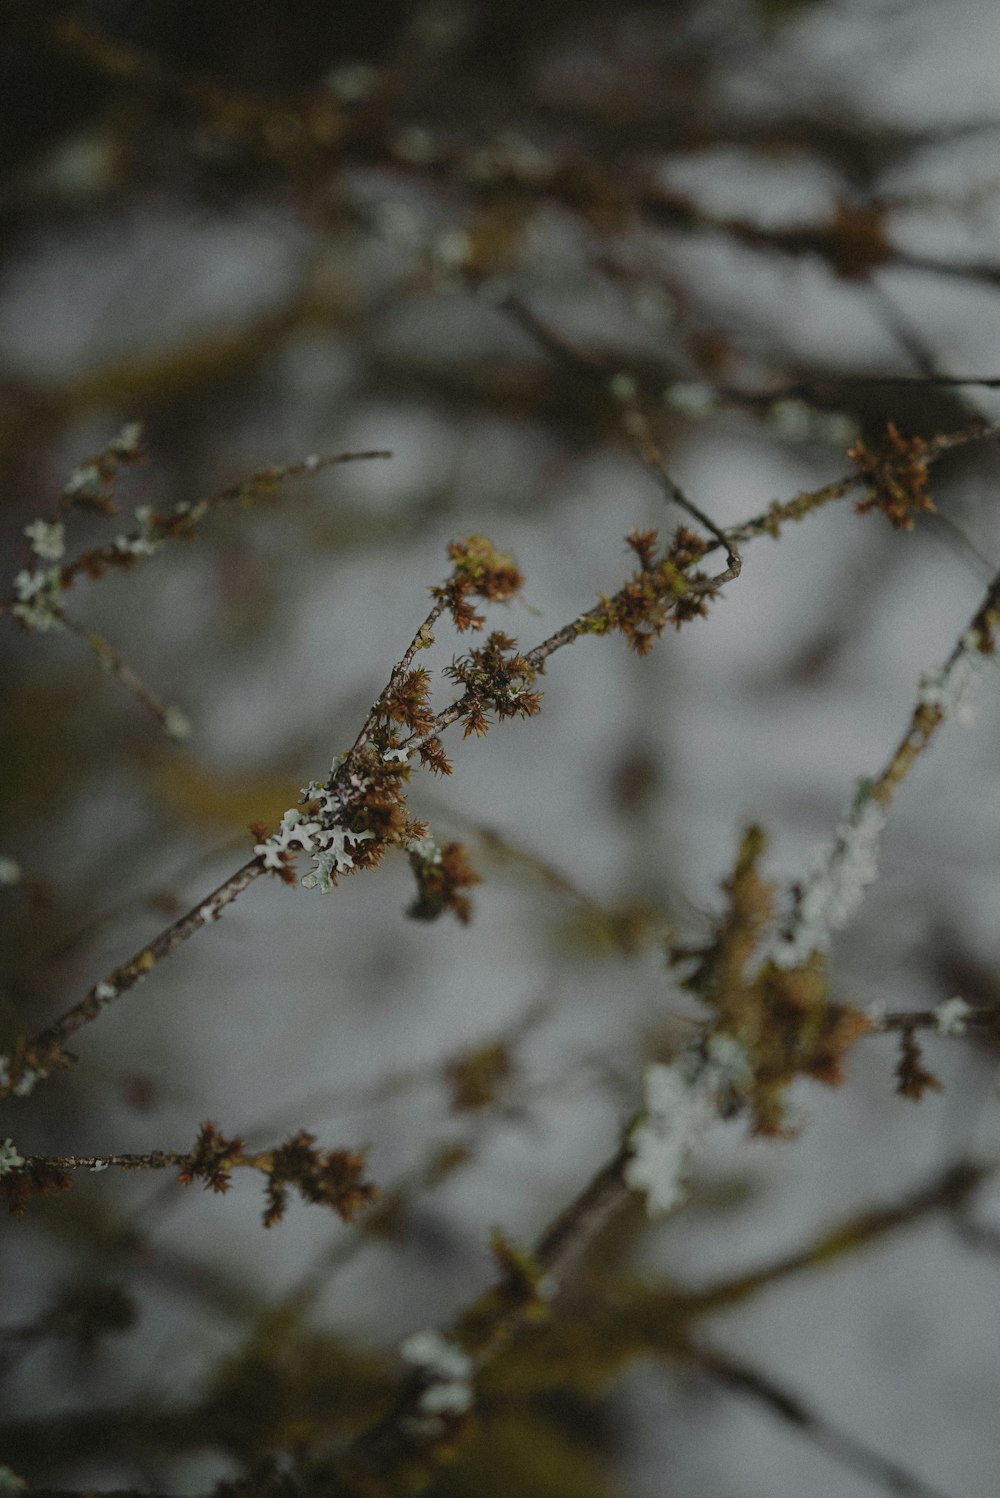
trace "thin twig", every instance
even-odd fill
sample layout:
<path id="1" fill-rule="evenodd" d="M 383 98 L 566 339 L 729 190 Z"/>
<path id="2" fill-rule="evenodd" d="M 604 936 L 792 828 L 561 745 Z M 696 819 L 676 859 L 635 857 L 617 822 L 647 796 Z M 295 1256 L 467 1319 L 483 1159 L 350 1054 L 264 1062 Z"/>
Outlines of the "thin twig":
<path id="1" fill-rule="evenodd" d="M 447 598 L 441 597 L 435 603 L 414 635 L 403 656 L 393 669 L 386 685 L 371 708 L 346 758 L 350 762 L 365 744 L 376 726 L 388 698 L 409 669 L 418 651 L 428 647 L 433 638 L 433 627 L 447 606 Z"/>
<path id="2" fill-rule="evenodd" d="M 558 363 L 580 378 L 606 385 L 610 372 L 607 362 L 591 351 L 583 349 L 554 327 L 518 296 L 512 293 L 500 299 L 496 304 L 500 310 L 505 311 L 525 331 Z"/>
<path id="3" fill-rule="evenodd" d="M 631 404 L 628 413 L 627 429 L 634 440 L 641 456 L 659 480 L 669 500 L 685 511 L 707 529 L 727 554 L 727 571 L 711 581 L 713 588 L 740 576 L 742 560 L 733 535 L 725 532 L 684 492 L 670 473 L 658 444 L 654 441 L 648 421 L 635 399 Z"/>
<path id="4" fill-rule="evenodd" d="M 181 502 L 156 521 L 157 539 L 172 539 L 191 535 L 205 513 L 218 506 L 251 500 L 255 496 L 270 491 L 287 479 L 313 475 L 327 468 L 350 462 L 392 458 L 392 451 L 379 449 L 310 456 L 283 466 L 273 466 L 259 470 L 245 480 L 192 503 Z M 149 539 L 145 531 L 136 529 L 106 545 L 92 548 L 57 568 L 60 587 L 66 591 L 81 573 L 91 575 L 108 566 L 130 567 L 145 554 L 131 549 L 133 545 Z M 0 615 L 11 612 L 19 600 L 15 596 L 0 601 Z"/>
<path id="5" fill-rule="evenodd" d="M 64 624 L 92 650 L 103 668 L 120 682 L 127 692 L 157 719 L 169 737 L 179 741 L 187 737 L 187 720 L 177 707 L 165 703 L 142 679 L 137 672 L 106 638 L 72 618 L 63 609 L 60 615 Z"/>
<path id="6" fill-rule="evenodd" d="M 833 1423 L 802 1398 L 761 1370 L 720 1352 L 699 1346 L 690 1352 L 694 1365 L 722 1385 L 761 1404 L 841 1465 L 857 1473 L 877 1486 L 903 1498 L 948 1498 L 943 1490 L 927 1482 L 871 1445 Z"/>
<path id="7" fill-rule="evenodd" d="M 841 388 L 868 387 L 915 388 L 942 387 L 950 388 L 971 387 L 991 389 L 1000 389 L 1000 376 L 951 375 L 930 372 L 925 374 L 909 375 L 897 375 L 831 374 L 791 384 L 771 393 L 771 399 L 785 399 L 816 392 L 831 387 Z"/>
<path id="8" fill-rule="evenodd" d="M 625 376 L 623 391 L 619 394 L 616 390 L 614 375 L 608 382 L 608 367 L 598 356 L 582 350 L 515 295 L 507 295 L 500 304 L 550 355 L 577 375 L 591 382 L 597 381 L 608 387 L 609 397 L 620 399 L 626 408 L 625 428 L 643 459 L 656 475 L 670 500 L 705 527 L 727 551 L 728 570 L 712 581 L 714 587 L 740 576 L 741 558 L 733 540 L 697 505 L 683 491 L 669 472 L 639 403 L 637 390 L 631 376 Z"/>
<path id="9" fill-rule="evenodd" d="M 189 1157 L 184 1153 L 155 1150 L 151 1152 L 74 1155 L 28 1155 L 24 1157 L 26 1165 L 43 1165 L 55 1169 L 71 1171 L 84 1170 L 99 1172 L 111 1167 L 125 1171 L 158 1170 L 173 1167 L 180 1168 Z M 249 1159 L 233 1163 L 251 1164 Z"/>
<path id="10" fill-rule="evenodd" d="M 791 910 L 780 935 L 771 941 L 766 957 L 786 969 L 803 965 L 812 952 L 827 950 L 833 932 L 844 925 L 858 903 L 861 888 L 875 877 L 874 851 L 894 795 L 918 758 L 923 754 L 950 711 L 944 686 L 959 663 L 970 674 L 974 669 L 969 660 L 987 661 L 993 648 L 993 629 L 1000 621 L 1000 575 L 998 571 L 968 627 L 960 635 L 935 683 L 924 678 L 906 729 L 879 775 L 860 784 L 834 838 L 805 883 L 796 888 Z M 958 682 L 959 689 L 968 685 L 967 678 Z M 913 1027 L 903 1026 L 904 1035 L 911 1033 Z"/>
<path id="11" fill-rule="evenodd" d="M 871 1033 L 902 1032 L 918 1029 L 936 1030 L 939 1034 L 959 1034 L 963 1032 L 942 1030 L 938 1011 L 932 1010 L 896 1011 L 888 1013 L 875 1019 L 870 1016 Z M 961 1029 L 970 1028 L 996 1033 L 1000 1024 L 1000 1011 L 994 1006 L 975 1009 L 971 1008 L 961 1016 Z"/>
<path id="12" fill-rule="evenodd" d="M 330 1207 L 347 1223 L 379 1195 L 375 1184 L 365 1179 L 363 1155 L 348 1149 L 317 1149 L 315 1136 L 301 1129 L 281 1145 L 250 1153 L 241 1137 L 227 1138 L 210 1121 L 202 1124 L 194 1149 L 183 1153 L 157 1150 L 139 1153 L 20 1155 L 9 1138 L 4 1145 L 3 1178 L 0 1182 L 0 1195 L 14 1215 L 21 1216 L 32 1197 L 64 1191 L 70 1184 L 71 1171 L 100 1171 L 110 1167 L 126 1171 L 177 1169 L 179 1184 L 189 1185 L 196 1181 L 222 1195 L 230 1189 L 233 1170 L 250 1169 L 267 1177 L 264 1225 L 269 1228 L 281 1220 L 287 1210 L 290 1187 L 294 1187 L 305 1201 Z"/>
<path id="13" fill-rule="evenodd" d="M 109 1004 L 143 980 L 156 966 L 198 931 L 213 921 L 257 878 L 265 872 L 262 859 L 256 857 L 240 867 L 196 906 L 189 910 L 128 960 L 91 987 L 80 1001 L 32 1039 L 29 1046 L 29 1065 L 37 1072 L 64 1059 L 60 1054 L 66 1041 L 87 1023 L 97 1018 Z M 9 1085 L 0 1087 L 0 1097 L 7 1095 L 14 1089 Z"/>
<path id="14" fill-rule="evenodd" d="M 37 963 L 39 967 L 48 966 L 68 956 L 104 926 L 136 912 L 148 913 L 157 910 L 161 915 L 180 908 L 181 900 L 172 892 L 172 885 L 187 883 L 207 867 L 219 861 L 223 854 L 232 854 L 245 844 L 245 832 L 215 843 L 210 849 L 200 851 L 189 858 L 167 878 L 143 893 L 129 894 L 113 905 L 99 910 L 82 924 L 55 938 L 51 945 L 40 951 Z"/>
<path id="15" fill-rule="evenodd" d="M 945 714 L 942 708 L 930 702 L 919 701 L 913 711 L 909 726 L 883 770 L 872 783 L 871 794 L 886 807 L 890 804 L 896 789 L 908 773 L 916 758 L 924 752 L 935 732 L 944 720 Z M 981 604 L 949 656 L 945 668 L 946 672 L 967 648 L 966 640 L 971 635 L 983 640 L 991 638 L 993 628 L 1000 622 L 1000 571 L 993 579 Z"/>
<path id="16" fill-rule="evenodd" d="M 746 541 L 765 534 L 776 537 L 782 524 L 788 520 L 796 521 L 829 503 L 845 497 L 856 489 L 864 487 L 867 481 L 859 472 L 844 476 L 812 491 L 804 491 L 788 502 L 775 501 L 768 510 L 733 527 L 728 534 L 735 541 Z M 923 463 L 932 464 L 950 450 L 975 442 L 992 440 L 1000 437 L 1000 423 L 963 428 L 951 433 L 939 434 L 929 439 L 921 456 Z M 721 542 L 717 539 L 706 548 L 706 554 L 718 548 Z"/>
<path id="17" fill-rule="evenodd" d="M 685 1319 L 700 1318 L 742 1303 L 764 1289 L 794 1275 L 829 1264 L 842 1253 L 858 1251 L 889 1233 L 914 1225 L 933 1212 L 953 1213 L 964 1207 L 982 1182 L 996 1173 L 996 1165 L 970 1161 L 952 1163 L 926 1183 L 894 1203 L 865 1210 L 822 1230 L 803 1246 L 776 1259 L 690 1291 L 670 1291 L 678 1296 Z"/>

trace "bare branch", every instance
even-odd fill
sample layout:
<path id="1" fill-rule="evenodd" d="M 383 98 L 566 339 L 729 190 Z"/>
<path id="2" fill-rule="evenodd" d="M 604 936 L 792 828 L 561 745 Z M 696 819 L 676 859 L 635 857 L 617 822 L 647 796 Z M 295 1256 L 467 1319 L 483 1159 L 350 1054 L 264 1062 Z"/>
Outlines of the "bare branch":
<path id="1" fill-rule="evenodd" d="M 761 1370 L 720 1352 L 701 1347 L 691 1351 L 696 1366 L 721 1385 L 762 1405 L 842 1466 L 857 1473 L 878 1487 L 901 1498 L 947 1498 L 945 1492 L 914 1474 L 906 1467 L 830 1421 L 805 1400 Z"/>

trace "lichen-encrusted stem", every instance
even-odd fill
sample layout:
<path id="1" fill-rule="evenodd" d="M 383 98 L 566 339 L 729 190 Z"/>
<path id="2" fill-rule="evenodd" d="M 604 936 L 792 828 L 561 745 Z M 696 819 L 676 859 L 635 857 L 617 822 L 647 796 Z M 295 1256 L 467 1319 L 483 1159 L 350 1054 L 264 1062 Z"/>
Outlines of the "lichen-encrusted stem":
<path id="1" fill-rule="evenodd" d="M 420 1436 L 419 1410 L 425 1384 L 411 1376 L 405 1380 L 393 1409 L 351 1446 L 338 1473 L 347 1494 L 377 1491 L 386 1495 L 406 1492 L 409 1498 L 423 1491 L 433 1479 L 442 1449 L 435 1441 L 440 1432 L 429 1430 L 425 1439 Z M 531 1257 L 534 1268 L 557 1285 L 572 1269 L 594 1239 L 628 1201 L 630 1193 L 622 1175 L 628 1152 L 623 1147 L 598 1170 L 586 1186 L 543 1232 Z M 500 1353 L 532 1311 L 537 1310 L 537 1301 L 526 1302 L 522 1287 L 504 1278 L 483 1296 L 457 1324 L 446 1340 L 466 1355 L 475 1370 L 480 1370 Z"/>
<path id="2" fill-rule="evenodd" d="M 888 808 L 898 786 L 908 773 L 914 761 L 926 748 L 935 732 L 947 715 L 942 706 L 928 701 L 918 701 L 911 717 L 910 725 L 885 767 L 872 785 L 872 795 Z M 992 632 L 1000 622 L 1000 571 L 991 582 L 984 599 L 969 625 L 953 649 L 944 668 L 946 672 L 967 650 L 970 636 L 979 642 L 977 647 L 985 657 L 992 651 Z"/>

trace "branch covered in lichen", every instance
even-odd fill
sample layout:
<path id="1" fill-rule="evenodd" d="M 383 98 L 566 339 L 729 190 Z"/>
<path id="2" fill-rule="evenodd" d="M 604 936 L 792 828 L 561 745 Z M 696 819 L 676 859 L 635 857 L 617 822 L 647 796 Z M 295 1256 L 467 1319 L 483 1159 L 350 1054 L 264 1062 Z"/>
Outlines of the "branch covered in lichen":
<path id="1" fill-rule="evenodd" d="M 416 652 L 433 644 L 435 623 L 447 612 L 459 631 L 482 629 L 484 620 L 471 601 L 506 602 L 520 589 L 523 580 L 512 558 L 478 535 L 451 544 L 452 574 L 432 590 L 435 602 L 369 713 L 351 749 L 335 761 L 326 783 L 311 783 L 271 837 L 258 827 L 253 859 L 127 961 L 91 987 L 81 1000 L 35 1037 L 18 1040 L 0 1071 L 0 1096 L 26 1096 L 52 1069 L 73 1062 L 64 1043 L 205 925 L 211 923 L 260 875 L 269 871 L 292 883 L 296 855 L 309 852 L 315 864 L 303 883 L 330 891 L 343 876 L 377 868 L 391 846 L 409 854 L 419 891 L 412 912 L 423 919 L 448 910 L 464 921 L 471 911 L 464 891 L 478 881 L 458 843 L 442 849 L 428 836 L 426 824 L 409 816 L 404 795 L 414 757 L 440 775 L 451 771 L 439 735 L 451 724 L 462 719 L 466 734 L 485 732 L 490 712 L 501 718 L 533 716 L 541 701 L 533 683 L 548 656 L 585 633 L 604 633 L 616 627 L 641 655 L 670 618 L 675 625 L 703 613 L 713 581 L 688 580 L 684 569 L 700 554 L 697 540 L 681 529 L 671 551 L 657 556 L 654 532 L 630 535 L 629 544 L 640 560 L 640 569 L 620 592 L 522 656 L 512 638 L 495 630 L 483 646 L 456 660 L 448 670 L 465 688 L 462 697 L 438 715 L 429 709 L 429 673 L 412 665 Z"/>
<path id="2" fill-rule="evenodd" d="M 258 471 L 248 479 L 193 503 L 181 502 L 162 514 L 145 504 L 135 508 L 138 528 L 118 534 L 112 542 L 89 549 L 70 561 L 64 561 L 66 524 L 75 512 L 88 512 L 108 519 L 118 514 L 115 492 L 121 469 L 144 458 L 140 424 L 131 422 L 104 450 L 78 465 L 63 488 L 51 520 L 37 519 L 23 529 L 31 544 L 32 565 L 15 576 L 13 597 L 0 601 L 0 614 L 10 614 L 26 630 L 44 632 L 68 627 L 86 643 L 102 665 L 146 709 L 156 717 L 170 737 L 182 741 L 190 730 L 180 709 L 162 702 L 113 644 L 66 615 L 64 597 L 81 574 L 97 580 L 110 568 L 130 569 L 140 560 L 156 554 L 169 540 L 192 540 L 200 521 L 212 509 L 225 504 L 250 502 L 277 491 L 284 481 L 348 462 L 392 457 L 386 450 L 317 455 L 280 467 L 274 466 Z"/>
<path id="3" fill-rule="evenodd" d="M 23 1216 L 30 1199 L 70 1189 L 73 1172 L 82 1171 L 97 1173 L 112 1168 L 130 1172 L 176 1168 L 182 1186 L 199 1180 L 204 1187 L 222 1195 L 230 1190 L 232 1172 L 240 1168 L 256 1170 L 267 1178 L 264 1226 L 273 1226 L 285 1216 L 291 1187 L 307 1202 L 329 1206 L 346 1223 L 379 1195 L 376 1186 L 364 1178 L 364 1160 L 360 1154 L 345 1149 L 317 1150 L 315 1136 L 301 1129 L 282 1145 L 268 1150 L 249 1153 L 242 1139 L 225 1137 L 212 1122 L 204 1123 L 194 1148 L 186 1153 L 169 1152 L 51 1155 L 21 1155 L 10 1139 L 0 1142 L 0 1199 L 14 1216 Z"/>
<path id="4" fill-rule="evenodd" d="M 374 705 L 348 754 L 335 762 L 328 781 L 305 788 L 301 806 L 287 812 L 278 834 L 257 841 L 254 858 L 128 961 L 92 987 L 81 1001 L 33 1039 L 18 1042 L 0 1074 L 0 1096 L 25 1095 L 53 1068 L 70 1060 L 63 1043 L 204 925 L 215 919 L 252 881 L 269 869 L 292 881 L 295 851 L 313 853 L 315 868 L 306 880 L 331 890 L 340 876 L 376 868 L 391 845 L 410 852 L 418 884 L 417 914 L 448 909 L 467 919 L 468 906 L 461 890 L 475 881 L 460 852 L 450 849 L 447 863 L 424 825 L 408 816 L 404 792 L 413 756 L 439 774 L 451 771 L 439 737 L 451 724 L 463 720 L 466 735 L 483 733 L 490 710 L 501 717 L 534 715 L 541 699 L 533 685 L 550 655 L 585 635 L 620 631 L 637 654 L 645 654 L 670 621 L 675 627 L 702 615 L 731 570 L 712 578 L 689 570 L 712 546 L 680 527 L 668 548 L 658 548 L 656 531 L 632 532 L 627 540 L 640 565 L 622 588 L 522 655 L 511 637 L 495 631 L 485 646 L 456 661 L 449 670 L 466 688 L 461 696 L 436 715 L 429 708 L 427 673 L 411 665 L 417 652 L 433 643 L 433 626 L 446 610 L 459 630 L 480 630 L 484 621 L 469 600 L 508 601 L 523 583 L 513 559 L 479 536 L 451 544 L 452 574 L 433 590 L 434 604 Z M 939 676 L 927 679 L 908 731 L 886 767 L 858 804 L 863 810 L 887 807 L 894 791 L 981 660 L 991 656 L 1000 595 L 999 577 Z M 808 954 L 799 938 L 789 936 L 774 950 L 795 956 L 786 966 L 796 967 Z M 941 437 L 928 451 L 935 454 L 986 432 Z M 850 827 L 838 840 L 852 847 Z"/>

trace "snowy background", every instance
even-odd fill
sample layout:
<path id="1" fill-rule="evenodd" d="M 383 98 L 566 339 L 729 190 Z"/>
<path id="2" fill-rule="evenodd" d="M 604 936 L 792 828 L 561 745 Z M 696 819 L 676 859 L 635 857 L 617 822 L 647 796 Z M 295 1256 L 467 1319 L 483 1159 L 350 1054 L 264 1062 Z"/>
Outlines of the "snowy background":
<path id="1" fill-rule="evenodd" d="M 603 232 L 563 208 L 541 207 L 478 289 L 469 267 L 474 195 L 420 170 L 419 113 L 393 161 L 358 161 L 328 182 L 254 168 L 189 119 L 150 122 L 127 89 L 24 139 L 5 164 L 0 336 L 2 523 L 11 576 L 24 562 L 23 525 L 50 511 L 69 472 L 129 420 L 143 420 L 148 461 L 121 479 L 122 508 L 192 499 L 311 452 L 390 447 L 394 457 L 288 483 L 272 503 L 210 515 L 197 541 L 73 591 L 72 606 L 193 721 L 192 739 L 176 747 L 70 635 L 4 634 L 5 847 L 25 873 L 5 899 L 3 1020 L 11 1034 L 43 1024 L 243 861 L 249 820 L 274 821 L 349 742 L 422 614 L 450 538 L 480 531 L 517 555 L 527 587 L 490 621 L 530 646 L 625 579 L 624 533 L 678 522 L 621 435 L 613 399 L 583 388 L 496 304 L 497 276 L 577 347 L 637 369 L 669 370 L 657 428 L 673 475 L 723 527 L 845 473 L 851 431 L 955 429 L 1000 413 L 989 391 L 846 390 L 824 413 L 722 400 L 693 413 L 676 390 L 710 386 L 709 338 L 725 335 L 718 382 L 768 390 L 799 374 L 956 372 L 1000 373 L 1000 297 L 988 276 L 929 270 L 1000 264 L 1000 18 L 990 4 L 700 5 L 614 17 L 598 9 L 529 59 L 538 115 L 517 125 L 520 153 L 558 151 L 572 106 L 687 83 L 694 120 L 728 119 L 717 143 L 699 143 L 634 104 L 644 168 L 715 216 L 777 228 L 829 220 L 839 202 L 886 202 L 890 241 L 905 257 L 856 282 L 837 278 L 821 257 L 756 251 L 711 228 L 675 233 L 629 216 Z M 412 880 L 400 858 L 324 897 L 264 880 L 77 1040 L 81 1065 L 3 1114 L 22 1151 L 186 1149 L 204 1117 L 261 1144 L 302 1124 L 331 1144 L 365 1145 L 378 1182 L 421 1168 L 433 1143 L 474 1137 L 474 1165 L 416 1200 L 403 1240 L 330 1261 L 353 1231 L 302 1205 L 264 1234 L 257 1185 L 241 1181 L 226 1200 L 110 1172 L 6 1228 L 0 1246 L 2 1322 L 30 1322 L 76 1276 L 126 1285 L 142 1314 L 82 1366 L 55 1340 L 18 1353 L 6 1370 L 7 1418 L 184 1402 L 247 1331 L 241 1311 L 170 1278 L 169 1265 L 211 1266 L 257 1305 L 275 1301 L 325 1262 L 314 1321 L 387 1349 L 416 1327 L 446 1321 L 490 1280 L 489 1227 L 527 1242 L 614 1149 L 620 1124 L 638 1107 L 643 1054 L 693 1012 L 665 973 L 661 935 L 704 936 L 746 824 L 767 829 L 769 876 L 792 881 L 835 826 L 857 777 L 879 771 L 907 724 L 921 674 L 945 660 L 1000 560 L 995 444 L 934 469 L 938 514 L 907 536 L 843 501 L 745 549 L 743 574 L 709 613 L 637 660 L 618 638 L 582 640 L 550 661 L 541 715 L 450 746 L 456 771 L 447 782 L 416 775 L 409 804 L 442 836 L 464 840 L 483 878 L 470 928 L 407 921 Z M 706 1322 L 705 1338 L 766 1370 L 830 1419 L 951 1495 L 988 1498 L 997 1470 L 998 1264 L 936 1217 Z M 693 1286 L 779 1256 L 855 1210 L 898 1200 L 953 1160 L 1000 1149 L 995 1056 L 985 1043 L 927 1042 L 945 1089 L 916 1106 L 894 1095 L 892 1040 L 859 1045 L 843 1089 L 801 1088 L 799 1138 L 775 1144 L 720 1125 L 697 1163 L 689 1207 L 643 1237 L 637 1266 Z M 995 998 L 1000 967 L 1000 680 L 985 679 L 974 726 L 945 725 L 898 795 L 883 843 L 882 876 L 833 954 L 838 997 L 906 1009 Z M 608 1398 L 610 1469 L 621 1494 L 859 1497 L 874 1490 L 764 1411 L 668 1365 L 640 1364 Z M 449 1116 L 441 1059 L 492 1038 L 530 1011 L 507 1107 L 481 1120 Z M 23 1470 L 37 1480 L 201 1492 L 237 1468 L 209 1450 L 161 1465 L 108 1453 Z M 107 32 L 186 54 L 179 8 L 160 4 L 148 36 L 122 5 L 83 7 Z M 263 47 L 252 25 L 244 57 L 221 22 L 212 52 L 262 86 Z M 306 80 L 344 93 L 344 43 L 334 36 Z M 11 78 L 41 67 L 27 21 L 4 64 Z M 636 951 L 617 950 L 592 907 L 632 916 Z M 814 148 L 826 124 L 842 130 L 843 155 Z M 984 1190 L 976 1216 L 1000 1212 Z"/>

